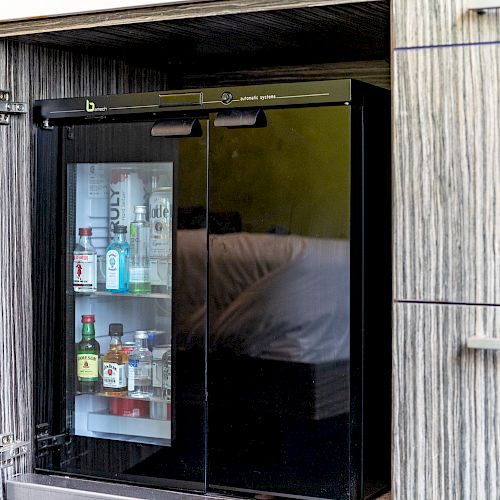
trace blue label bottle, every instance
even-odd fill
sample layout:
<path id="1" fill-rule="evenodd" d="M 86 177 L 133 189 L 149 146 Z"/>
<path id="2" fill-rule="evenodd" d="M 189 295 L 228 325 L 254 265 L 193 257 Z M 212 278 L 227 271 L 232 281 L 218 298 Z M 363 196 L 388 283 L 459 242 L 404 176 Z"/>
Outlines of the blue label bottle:
<path id="1" fill-rule="evenodd" d="M 106 292 L 123 293 L 129 291 L 129 271 L 130 247 L 126 239 L 127 227 L 122 225 L 114 225 L 114 237 L 106 251 Z"/>

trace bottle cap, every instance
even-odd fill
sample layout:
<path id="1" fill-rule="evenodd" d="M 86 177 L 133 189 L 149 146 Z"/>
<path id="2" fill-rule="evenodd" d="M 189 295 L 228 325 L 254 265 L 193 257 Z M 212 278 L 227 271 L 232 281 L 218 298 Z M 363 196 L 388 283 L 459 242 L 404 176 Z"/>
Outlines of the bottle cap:
<path id="1" fill-rule="evenodd" d="M 82 319 L 81 322 L 84 323 L 95 323 L 95 315 L 91 314 L 92 315 L 82 315 Z"/>
<path id="2" fill-rule="evenodd" d="M 88 227 L 84 227 L 86 228 L 79 228 L 79 236 L 91 236 L 92 234 L 92 228 Z"/>
<path id="3" fill-rule="evenodd" d="M 123 225 L 115 225 L 114 228 L 114 233 L 117 234 L 126 234 L 127 232 L 127 227 Z"/>
<path id="4" fill-rule="evenodd" d="M 145 214 L 147 209 L 146 210 L 146 206 L 138 205 L 139 206 L 135 206 L 135 210 L 134 210 L 136 214 Z"/>
<path id="5" fill-rule="evenodd" d="M 148 332 L 146 331 L 136 331 L 134 334 L 135 339 L 147 339 L 148 337 Z"/>
<path id="6" fill-rule="evenodd" d="M 115 335 L 120 336 L 124 335 L 123 334 L 123 324 L 111 323 L 113 324 L 109 324 L 109 336 Z"/>

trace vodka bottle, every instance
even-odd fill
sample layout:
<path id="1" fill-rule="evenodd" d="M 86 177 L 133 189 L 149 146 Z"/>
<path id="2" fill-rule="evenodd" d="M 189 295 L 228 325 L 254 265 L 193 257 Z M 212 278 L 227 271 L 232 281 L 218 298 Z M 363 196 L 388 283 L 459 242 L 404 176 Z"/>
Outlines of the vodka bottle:
<path id="1" fill-rule="evenodd" d="M 97 291 L 97 253 L 92 243 L 91 237 L 93 228 L 87 227 L 78 229 L 80 238 L 78 243 L 75 247 L 73 258 L 73 287 L 75 292 L 93 292 Z"/>
<path id="2" fill-rule="evenodd" d="M 103 389 L 106 394 L 111 395 L 122 395 L 127 393 L 127 380 L 126 376 L 127 360 L 127 354 L 122 349 L 122 343 L 121 338 L 123 334 L 123 324 L 113 323 L 109 325 L 109 332 L 110 340 L 109 349 L 103 359 Z"/>
<path id="3" fill-rule="evenodd" d="M 149 233 L 150 229 L 149 225 L 146 221 L 146 206 L 139 205 L 135 207 L 135 219 L 130 225 L 130 245 L 131 249 L 130 264 L 130 272 L 129 289 L 131 293 L 151 293 L 151 288 L 149 262 Z"/>
<path id="4" fill-rule="evenodd" d="M 172 206 L 172 188 L 168 187 L 156 187 L 153 191 L 150 197 L 150 246 L 149 250 L 150 264 L 150 276 L 152 288 L 154 292 L 170 292 L 172 279 L 172 219 L 173 215 Z"/>
<path id="5" fill-rule="evenodd" d="M 129 354 L 128 361 L 128 388 L 129 396 L 136 398 L 146 399 L 151 398 L 153 394 L 152 381 L 152 354 L 147 347 L 148 335 L 147 331 L 140 331 L 135 333 L 135 346 L 133 351 Z"/>
<path id="6" fill-rule="evenodd" d="M 82 315 L 82 338 L 77 347 L 77 379 L 78 385 L 77 390 L 82 393 L 94 393 L 99 391 L 99 362 L 100 348 L 99 344 L 95 339 L 95 331 L 94 327 L 95 315 Z"/>
<path id="7" fill-rule="evenodd" d="M 129 288 L 129 271 L 130 247 L 126 239 L 127 228 L 122 225 L 114 225 L 114 238 L 107 248 L 106 255 L 106 291 L 119 293 L 128 292 Z"/>

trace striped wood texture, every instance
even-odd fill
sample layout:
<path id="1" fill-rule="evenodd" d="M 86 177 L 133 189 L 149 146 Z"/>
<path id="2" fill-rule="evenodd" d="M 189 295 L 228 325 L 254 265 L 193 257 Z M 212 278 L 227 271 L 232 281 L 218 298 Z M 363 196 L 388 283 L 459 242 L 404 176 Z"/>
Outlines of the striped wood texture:
<path id="1" fill-rule="evenodd" d="M 393 498 L 400 500 L 434 500 L 457 499 L 491 500 L 500 498 L 500 351 L 469 350 L 466 346 L 467 337 L 475 335 L 500 336 L 500 307 L 490 307 L 399 303 L 394 308 L 393 367 L 394 378 L 393 392 L 394 406 L 393 415 L 394 437 Z"/>
<path id="2" fill-rule="evenodd" d="M 394 296 L 396 300 L 490 304 L 500 304 L 500 44 L 403 51 L 396 51 L 394 59 L 394 185 L 393 189 L 394 233 Z"/>
<path id="3" fill-rule="evenodd" d="M 500 11 L 493 10 L 484 15 L 480 15 L 468 9 L 469 0 L 395 0 L 392 2 L 393 8 L 393 46 L 398 47 L 416 47 L 466 43 L 500 41 Z"/>
<path id="4" fill-rule="evenodd" d="M 214 1 L 152 7 L 139 9 L 132 9 L 66 16 L 0 23 L 0 37 L 57 31 L 71 29 L 89 28 L 139 23 L 145 23 L 169 20 L 185 19 L 256 12 L 261 12 L 288 9 L 295 9 L 319 6 L 338 5 L 371 2 L 387 2 L 387 0 L 214 0 Z"/>
<path id="5" fill-rule="evenodd" d="M 18 439 L 33 441 L 32 416 L 32 391 L 37 382 L 37 374 L 32 374 L 32 355 L 44 356 L 44 345 L 32 346 L 31 338 L 32 306 L 30 281 L 32 277 L 31 260 L 31 194 L 34 151 L 32 121 L 30 117 L 14 118 L 8 127 L 0 127 L 0 281 L 3 285 L 0 295 L 0 432 L 14 432 Z M 63 97 L 152 90 L 167 87 L 167 81 L 156 72 L 129 67 L 125 64 L 98 58 L 3 41 L 0 45 L 0 88 L 12 91 L 14 99 L 28 102 L 40 98 Z M 17 462 L 16 467 L 7 469 L 0 473 L 0 483 L 10 474 L 31 470 L 30 456 Z M 4 498 L 4 493 L 0 485 L 0 500 Z M 46 238 L 54 237 L 47 233 Z"/>

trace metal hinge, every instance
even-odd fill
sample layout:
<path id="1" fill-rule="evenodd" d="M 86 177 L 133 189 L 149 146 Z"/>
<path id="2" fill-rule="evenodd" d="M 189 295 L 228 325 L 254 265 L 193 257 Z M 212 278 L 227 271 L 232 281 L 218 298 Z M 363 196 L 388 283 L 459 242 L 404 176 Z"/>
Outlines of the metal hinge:
<path id="1" fill-rule="evenodd" d="M 49 433 L 49 426 L 47 423 L 43 423 L 36 426 L 37 434 L 36 435 L 37 453 L 42 455 L 47 451 L 56 447 L 63 446 L 68 442 L 67 438 L 67 434 L 64 433 L 53 435 Z"/>
<path id="2" fill-rule="evenodd" d="M 27 454 L 28 450 L 28 442 L 22 442 L 16 441 L 14 434 L 10 433 L 0 434 L 0 470 L 14 465 L 14 459 L 20 456 Z"/>
<path id="3" fill-rule="evenodd" d="M 0 90 L 0 125 L 9 125 L 10 115 L 21 114 L 25 114 L 27 111 L 27 104 L 20 102 L 10 102 L 10 91 Z"/>

